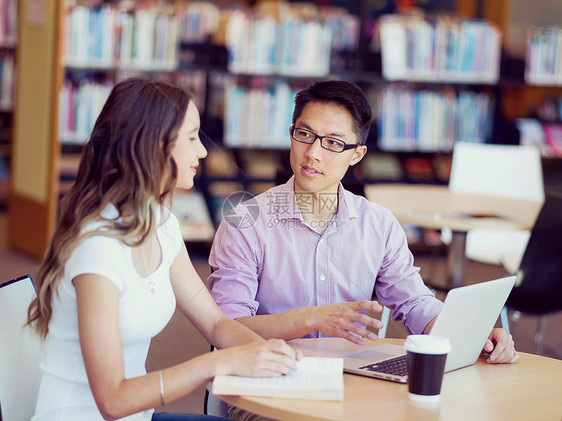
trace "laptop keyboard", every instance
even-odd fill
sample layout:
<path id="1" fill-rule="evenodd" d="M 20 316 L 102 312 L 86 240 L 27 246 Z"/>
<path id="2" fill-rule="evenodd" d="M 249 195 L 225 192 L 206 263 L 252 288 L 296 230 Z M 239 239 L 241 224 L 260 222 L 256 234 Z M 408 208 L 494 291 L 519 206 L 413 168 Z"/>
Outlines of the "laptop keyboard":
<path id="1" fill-rule="evenodd" d="M 364 369 L 371 371 L 398 376 L 407 376 L 407 363 L 406 354 L 398 357 L 367 365 L 359 368 Z"/>

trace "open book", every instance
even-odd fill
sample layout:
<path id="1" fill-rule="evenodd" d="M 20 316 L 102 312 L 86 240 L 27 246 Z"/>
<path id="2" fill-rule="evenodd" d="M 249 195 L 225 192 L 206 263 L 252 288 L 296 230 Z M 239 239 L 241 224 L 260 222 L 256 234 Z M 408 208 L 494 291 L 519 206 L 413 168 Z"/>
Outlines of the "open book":
<path id="1" fill-rule="evenodd" d="M 212 393 L 216 395 L 246 395 L 260 397 L 273 397 L 297 399 L 332 400 L 342 401 L 344 397 L 343 364 L 343 358 L 303 357 L 297 364 L 297 370 L 285 376 L 269 377 L 245 377 L 228 375 L 216 376 L 213 382 Z"/>

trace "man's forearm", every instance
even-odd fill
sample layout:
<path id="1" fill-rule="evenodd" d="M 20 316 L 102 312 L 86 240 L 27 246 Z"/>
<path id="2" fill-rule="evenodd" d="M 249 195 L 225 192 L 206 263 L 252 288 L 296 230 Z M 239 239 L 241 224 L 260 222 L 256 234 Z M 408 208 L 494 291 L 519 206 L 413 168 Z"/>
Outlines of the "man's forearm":
<path id="1" fill-rule="evenodd" d="M 216 324 L 213 330 L 213 338 L 210 342 L 218 348 L 224 348 L 251 343 L 249 342 L 263 341 L 263 338 L 255 332 L 240 323 L 230 319 L 225 316 Z"/>
<path id="2" fill-rule="evenodd" d="M 435 322 L 436 318 L 435 316 L 435 318 L 431 320 L 425 328 L 423 332 L 423 334 L 429 334 Z"/>
<path id="3" fill-rule="evenodd" d="M 285 313 L 266 315 L 261 315 L 241 317 L 236 320 L 266 339 L 275 338 L 289 340 L 299 338 L 315 331 L 312 321 L 313 308 L 299 308 Z"/>

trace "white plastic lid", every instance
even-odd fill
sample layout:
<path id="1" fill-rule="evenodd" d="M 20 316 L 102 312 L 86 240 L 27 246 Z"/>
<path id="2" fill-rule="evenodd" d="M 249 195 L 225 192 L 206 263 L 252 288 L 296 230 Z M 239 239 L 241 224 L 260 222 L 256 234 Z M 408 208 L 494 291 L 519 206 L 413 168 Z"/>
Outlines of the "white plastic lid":
<path id="1" fill-rule="evenodd" d="M 404 347 L 407 351 L 424 354 L 448 354 L 451 350 L 450 340 L 446 337 L 430 335 L 409 335 L 406 339 Z"/>

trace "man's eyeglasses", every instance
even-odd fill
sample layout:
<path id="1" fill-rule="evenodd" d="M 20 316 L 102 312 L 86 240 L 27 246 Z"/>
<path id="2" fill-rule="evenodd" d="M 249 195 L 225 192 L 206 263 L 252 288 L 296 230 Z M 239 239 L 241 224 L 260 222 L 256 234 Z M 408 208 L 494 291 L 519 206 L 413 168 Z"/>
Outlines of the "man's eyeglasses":
<path id="1" fill-rule="evenodd" d="M 296 141 L 302 143 L 309 144 L 313 144 L 319 138 L 321 147 L 327 150 L 338 153 L 344 152 L 345 150 L 357 148 L 361 144 L 348 144 L 339 139 L 327 136 L 319 136 L 311 131 L 291 126 L 290 131 L 291 137 Z"/>

